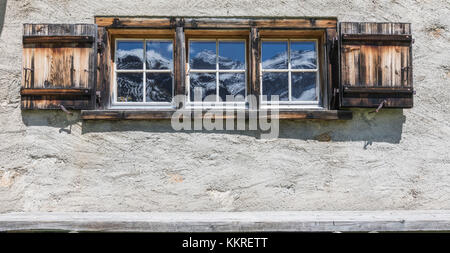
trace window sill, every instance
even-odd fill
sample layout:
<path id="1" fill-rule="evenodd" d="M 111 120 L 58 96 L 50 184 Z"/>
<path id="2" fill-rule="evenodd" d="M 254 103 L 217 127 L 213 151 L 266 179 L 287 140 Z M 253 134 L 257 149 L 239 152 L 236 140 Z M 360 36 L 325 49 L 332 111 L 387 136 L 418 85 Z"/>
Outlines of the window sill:
<path id="1" fill-rule="evenodd" d="M 81 118 L 84 120 L 156 120 L 171 119 L 176 110 L 167 110 L 85 110 L 81 111 Z M 317 119 L 318 120 L 352 120 L 352 111 L 342 110 L 292 110 L 280 110 L 277 118 L 283 120 Z M 197 111 L 186 110 L 184 114 L 196 118 L 234 119 L 245 117 L 247 119 L 257 117 L 259 111 L 239 109 L 237 110 L 224 111 L 220 110 L 217 112 L 222 112 L 220 115 L 214 114 L 214 110 L 209 110 L 201 112 Z M 269 113 L 267 114 L 259 115 L 260 118 L 274 118 Z"/>

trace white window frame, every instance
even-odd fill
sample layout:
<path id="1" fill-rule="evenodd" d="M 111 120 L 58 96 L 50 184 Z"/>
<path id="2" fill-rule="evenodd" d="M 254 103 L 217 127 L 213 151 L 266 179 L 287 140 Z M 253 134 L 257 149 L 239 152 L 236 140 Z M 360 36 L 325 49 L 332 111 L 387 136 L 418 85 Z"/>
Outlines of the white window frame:
<path id="1" fill-rule="evenodd" d="M 319 109 L 323 109 L 321 101 L 322 96 L 321 92 L 320 83 L 320 72 L 319 45 L 319 39 L 294 39 L 270 38 L 264 39 L 264 37 L 261 41 L 261 50 L 260 73 L 260 102 L 261 108 L 266 108 L 276 106 L 282 108 Z M 265 72 L 288 73 L 288 101 L 276 101 L 278 102 L 264 101 L 263 98 L 263 73 Z M 283 41 L 287 42 L 288 62 L 288 69 L 263 69 L 262 64 L 262 57 L 263 51 L 262 42 L 270 42 L 272 41 L 276 42 L 279 41 Z M 308 72 L 316 72 L 316 87 L 317 101 L 292 101 L 292 81 L 291 79 L 292 73 L 305 73 Z M 316 69 L 291 69 L 291 42 L 302 41 L 315 42 L 316 57 L 316 61 L 317 65 Z"/>
<path id="2" fill-rule="evenodd" d="M 247 101 L 248 93 L 247 87 L 248 85 L 248 64 L 247 39 L 227 39 L 217 38 L 211 37 L 213 38 L 192 38 L 188 39 L 188 48 L 187 52 L 188 54 L 187 59 L 188 57 L 186 76 L 187 97 L 186 98 L 187 103 L 186 104 L 187 107 L 203 107 L 226 108 L 246 108 L 248 105 Z M 216 73 L 216 101 L 214 102 L 208 101 L 194 102 L 190 100 L 190 73 Z M 224 101 L 219 101 L 220 97 L 219 93 L 220 81 L 219 79 L 220 73 L 244 73 L 245 77 L 245 100 L 241 102 L 241 101 L 228 102 Z M 191 42 L 195 42 L 197 41 L 201 42 L 204 41 L 216 42 L 216 69 L 190 69 L 190 46 Z M 244 42 L 245 52 L 245 64 L 244 62 L 245 69 L 234 70 L 232 69 L 219 69 L 219 44 L 221 41 L 234 42 Z"/>
<path id="3" fill-rule="evenodd" d="M 112 101 L 111 105 L 112 109 L 129 109 L 138 108 L 140 109 L 145 108 L 160 109 L 175 108 L 173 101 L 175 90 L 174 66 L 175 57 L 174 53 L 174 49 L 172 49 L 172 69 L 155 70 L 157 69 L 146 69 L 147 65 L 147 50 L 146 46 L 148 41 L 155 41 L 172 42 L 172 46 L 174 46 L 174 40 L 167 38 L 116 38 L 115 41 L 114 61 L 113 63 L 114 67 L 113 80 L 113 92 Z M 121 102 L 117 101 L 117 73 L 143 73 L 143 102 Z M 172 78 L 172 102 L 146 102 L 146 77 L 147 73 L 170 73 Z M 143 42 L 143 70 L 118 70 L 116 62 L 117 62 L 117 46 L 120 41 L 134 41 Z"/>

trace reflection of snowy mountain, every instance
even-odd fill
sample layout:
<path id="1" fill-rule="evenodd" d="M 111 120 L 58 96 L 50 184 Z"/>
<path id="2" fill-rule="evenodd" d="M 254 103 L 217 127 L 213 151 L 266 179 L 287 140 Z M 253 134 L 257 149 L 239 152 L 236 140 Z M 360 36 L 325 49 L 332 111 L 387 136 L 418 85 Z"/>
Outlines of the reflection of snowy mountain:
<path id="1" fill-rule="evenodd" d="M 315 69 L 317 64 L 316 63 L 316 51 L 294 51 L 294 49 L 291 53 L 291 69 Z M 287 52 L 285 52 L 262 62 L 263 69 L 287 69 L 287 63 L 288 59 Z"/>
<path id="2" fill-rule="evenodd" d="M 141 49 L 135 49 L 133 50 L 118 50 L 116 51 L 117 57 L 117 69 L 142 69 L 143 67 L 143 50 Z"/>
<path id="3" fill-rule="evenodd" d="M 291 82 L 292 86 L 292 100 L 303 101 L 312 101 L 316 100 L 316 82 L 317 74 L 314 72 L 308 72 L 298 73 L 292 72 L 291 76 L 292 80 Z M 285 101 L 289 100 L 288 95 L 288 73 L 263 72 L 263 93 L 267 95 L 270 101 L 270 95 L 279 95 L 279 101 Z M 292 51 L 291 56 L 291 69 L 315 69 L 317 66 L 316 53 L 313 51 Z M 287 53 L 279 54 L 274 57 L 263 62 L 263 69 L 287 69 Z"/>
<path id="4" fill-rule="evenodd" d="M 153 50 L 148 50 L 147 53 L 146 58 L 147 56 L 147 68 L 152 69 L 172 69 L 173 64 L 173 60 L 171 59 L 166 58 L 157 52 Z"/>
<path id="5" fill-rule="evenodd" d="M 245 73 L 219 73 L 219 95 L 223 102 L 225 101 L 227 95 L 237 96 L 238 95 L 245 96 Z M 193 93 L 196 88 L 201 90 L 203 98 L 209 95 L 215 95 L 217 87 L 216 80 L 216 72 L 206 73 L 199 73 L 191 72 L 190 76 L 191 96 L 191 101 L 193 101 L 194 97 Z M 190 59 L 190 63 L 191 69 L 211 69 L 213 72 L 216 68 L 216 56 L 215 52 L 208 50 L 203 50 Z M 232 59 L 225 57 L 219 57 L 219 69 L 226 70 L 235 69 L 245 70 L 245 63 L 238 61 L 233 61 Z"/>
<path id="6" fill-rule="evenodd" d="M 134 69 L 139 70 L 143 68 L 143 49 L 135 49 L 133 50 L 117 50 L 116 55 L 117 53 L 117 69 Z M 147 61 L 147 69 L 172 69 L 173 64 L 173 60 L 170 58 L 166 58 L 157 52 L 153 50 L 149 50 L 146 55 Z"/>

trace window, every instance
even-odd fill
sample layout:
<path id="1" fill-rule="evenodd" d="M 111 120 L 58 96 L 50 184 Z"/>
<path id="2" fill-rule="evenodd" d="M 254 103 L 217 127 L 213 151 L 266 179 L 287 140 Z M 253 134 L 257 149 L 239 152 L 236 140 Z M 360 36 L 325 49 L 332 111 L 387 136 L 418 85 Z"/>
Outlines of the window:
<path id="1" fill-rule="evenodd" d="M 165 39 L 116 39 L 115 64 L 115 73 L 113 106 L 153 105 L 171 105 L 174 94 L 173 69 L 173 41 Z"/>
<path id="2" fill-rule="evenodd" d="M 189 46 L 188 50 L 189 54 L 188 89 L 188 97 L 190 105 L 221 104 L 226 104 L 245 105 L 246 89 L 247 84 L 246 63 L 246 40 L 208 39 L 193 39 L 189 41 Z"/>
<path id="3" fill-rule="evenodd" d="M 317 40 L 282 39 L 278 40 L 269 39 L 262 41 L 261 48 L 261 67 L 262 72 L 261 85 L 261 99 L 263 104 L 271 104 L 271 96 L 275 95 L 279 96 L 279 104 L 292 105 L 314 105 L 318 106 L 320 93 L 319 84 L 319 74 L 317 46 Z"/>

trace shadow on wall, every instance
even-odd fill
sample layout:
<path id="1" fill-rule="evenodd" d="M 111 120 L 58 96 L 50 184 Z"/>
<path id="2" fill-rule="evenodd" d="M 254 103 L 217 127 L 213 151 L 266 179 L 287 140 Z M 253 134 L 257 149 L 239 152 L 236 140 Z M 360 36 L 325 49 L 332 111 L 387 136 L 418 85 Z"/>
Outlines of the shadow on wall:
<path id="1" fill-rule="evenodd" d="M 0 36 L 1 36 L 3 28 L 4 22 L 6 11 L 6 6 L 7 0 L 0 0 Z"/>
<path id="2" fill-rule="evenodd" d="M 314 140 L 325 142 L 332 141 L 365 141 L 365 147 L 374 142 L 400 143 L 405 117 L 402 109 L 390 109 L 382 110 L 378 113 L 368 113 L 373 110 L 355 109 L 353 120 L 343 121 L 303 120 L 288 120 L 280 121 L 279 128 L 279 138 L 289 139 Z M 138 120 L 108 121 L 101 120 L 97 121 L 81 121 L 82 130 L 82 134 L 135 131 L 157 133 L 175 133 L 176 131 L 172 129 L 170 120 Z M 30 126 L 46 126 L 59 128 L 58 132 L 65 132 L 70 133 L 72 124 L 80 124 L 79 113 L 70 116 L 61 111 L 22 111 L 22 118 L 25 125 Z M 218 130 L 208 131 L 204 130 L 202 131 L 181 131 L 185 133 L 223 134 L 238 135 L 243 135 L 257 138 L 261 138 L 262 131 L 242 131 Z"/>

